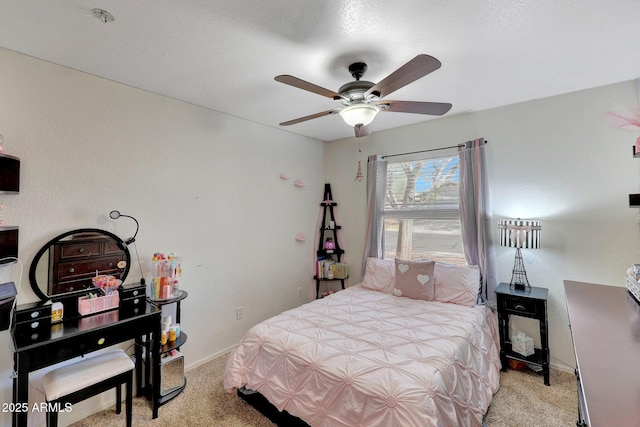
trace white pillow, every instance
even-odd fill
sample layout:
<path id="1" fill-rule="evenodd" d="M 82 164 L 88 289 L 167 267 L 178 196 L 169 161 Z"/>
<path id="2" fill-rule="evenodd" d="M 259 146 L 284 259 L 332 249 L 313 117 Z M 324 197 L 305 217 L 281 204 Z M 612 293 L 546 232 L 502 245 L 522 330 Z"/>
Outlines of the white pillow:
<path id="1" fill-rule="evenodd" d="M 362 286 L 368 289 L 382 292 L 392 294 L 395 284 L 395 262 L 393 261 L 380 259 L 373 257 L 368 257 L 366 263 L 365 274 L 362 282 Z"/>
<path id="2" fill-rule="evenodd" d="M 477 266 L 461 266 L 436 262 L 434 274 L 435 290 L 434 300 L 442 302 L 459 304 L 472 307 L 476 305 L 480 282 L 480 274 Z"/>

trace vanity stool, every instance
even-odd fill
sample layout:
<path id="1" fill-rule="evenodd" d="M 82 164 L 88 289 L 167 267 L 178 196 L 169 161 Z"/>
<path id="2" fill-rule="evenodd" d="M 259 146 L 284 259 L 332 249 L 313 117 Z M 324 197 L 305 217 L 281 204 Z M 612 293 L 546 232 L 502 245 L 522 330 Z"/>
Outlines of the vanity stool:
<path id="1" fill-rule="evenodd" d="M 95 356 L 86 357 L 79 361 L 51 371 L 44 376 L 43 381 L 44 392 L 48 403 L 60 410 L 64 410 L 66 402 L 73 404 L 116 387 L 116 413 L 121 413 L 121 385 L 126 383 L 126 400 L 125 404 L 126 418 L 126 426 L 131 427 L 132 421 L 132 392 L 134 363 L 128 355 L 121 349 L 116 349 L 101 353 Z M 57 427 L 58 411 L 48 411 L 46 421 L 48 427 Z"/>

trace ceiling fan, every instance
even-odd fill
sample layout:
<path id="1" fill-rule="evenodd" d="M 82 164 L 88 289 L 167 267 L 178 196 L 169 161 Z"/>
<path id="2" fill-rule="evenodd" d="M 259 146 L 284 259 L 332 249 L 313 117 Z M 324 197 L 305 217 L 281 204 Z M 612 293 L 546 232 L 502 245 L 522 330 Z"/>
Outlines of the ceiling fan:
<path id="1" fill-rule="evenodd" d="M 356 138 L 369 134 L 367 127 L 373 120 L 378 113 L 382 111 L 434 115 L 438 116 L 443 115 L 451 109 L 452 104 L 448 103 L 401 101 L 381 100 L 386 96 L 416 80 L 440 68 L 441 62 L 437 59 L 425 54 L 420 54 L 377 83 L 361 80 L 367 69 L 367 64 L 360 62 L 354 63 L 349 66 L 349 71 L 356 80 L 342 85 L 337 92 L 332 91 L 290 75 L 279 75 L 275 77 L 276 81 L 324 96 L 340 102 L 343 106 L 339 108 L 332 109 L 280 123 L 281 126 L 287 126 L 329 115 L 339 114 L 347 124 L 354 127 Z"/>

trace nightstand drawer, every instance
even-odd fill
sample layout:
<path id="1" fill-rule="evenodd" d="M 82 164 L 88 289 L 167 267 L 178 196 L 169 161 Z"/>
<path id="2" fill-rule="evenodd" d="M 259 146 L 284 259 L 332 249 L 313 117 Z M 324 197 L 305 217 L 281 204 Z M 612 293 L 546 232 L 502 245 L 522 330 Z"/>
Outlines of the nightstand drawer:
<path id="1" fill-rule="evenodd" d="M 536 316 L 538 314 L 537 311 L 538 304 L 534 301 L 523 299 L 509 298 L 505 298 L 503 303 L 506 311 L 512 313 L 516 314 L 520 314 L 532 316 Z"/>

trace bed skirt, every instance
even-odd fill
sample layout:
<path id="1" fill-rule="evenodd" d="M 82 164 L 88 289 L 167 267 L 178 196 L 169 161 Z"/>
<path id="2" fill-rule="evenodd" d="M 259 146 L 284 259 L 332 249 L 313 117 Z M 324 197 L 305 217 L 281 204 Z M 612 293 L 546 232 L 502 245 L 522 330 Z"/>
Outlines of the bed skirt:
<path id="1" fill-rule="evenodd" d="M 286 411 L 280 411 L 266 399 L 263 395 L 258 392 L 244 388 L 242 388 L 237 390 L 237 395 L 271 421 L 280 427 L 310 427 L 309 425 L 299 418 L 292 415 Z"/>
<path id="2" fill-rule="evenodd" d="M 247 403 L 279 427 L 311 427 L 301 419 L 290 414 L 286 411 L 280 411 L 266 399 L 263 395 L 257 392 L 243 388 L 237 390 L 237 395 Z M 483 418 L 482 427 L 487 427 Z"/>

